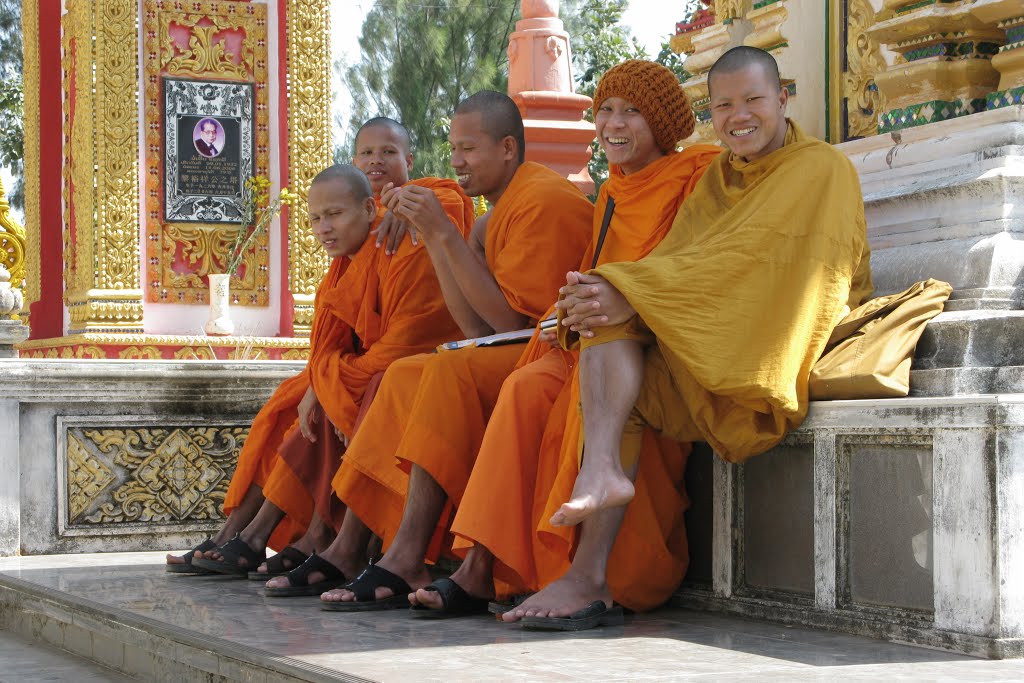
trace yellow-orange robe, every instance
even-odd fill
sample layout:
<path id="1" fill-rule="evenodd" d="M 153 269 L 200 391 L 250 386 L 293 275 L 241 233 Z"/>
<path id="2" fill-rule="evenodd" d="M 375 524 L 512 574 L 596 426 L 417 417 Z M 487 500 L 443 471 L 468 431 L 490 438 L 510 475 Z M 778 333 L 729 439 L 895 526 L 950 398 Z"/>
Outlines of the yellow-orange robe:
<path id="1" fill-rule="evenodd" d="M 502 382 L 515 367 L 525 343 L 491 348 L 470 348 L 402 359 L 389 368 L 360 430 L 348 450 L 334 482 L 335 494 L 389 546 L 403 514 L 410 464 L 418 464 L 444 488 L 452 504 L 458 504 Z M 510 306 L 535 322 L 549 309 L 568 270 L 577 266 L 589 240 L 593 206 L 577 188 L 552 170 L 528 161 L 520 167 L 493 210 L 486 229 L 485 252 L 488 266 Z M 428 558 L 433 560 L 441 549 L 441 541 L 451 510 L 442 516 Z M 396 457 L 404 463 L 396 467 Z"/>
<path id="2" fill-rule="evenodd" d="M 564 442 L 575 448 L 579 429 L 577 351 L 556 350 L 534 337 L 515 372 L 506 380 L 486 431 L 473 472 L 452 528 L 456 554 L 462 555 L 476 542 L 495 554 L 494 571 L 500 594 L 535 591 L 562 575 L 569 566 L 573 544 L 549 543 L 544 533 L 553 529 L 542 515 L 554 485 Z M 610 560 L 608 576 L 616 601 L 633 609 L 647 609 L 663 601 L 681 579 L 689 562 L 682 514 L 687 504 L 681 481 L 690 446 L 659 438 L 652 432 L 646 435 L 642 472 L 638 475 L 637 495 L 629 510 Z M 580 267 L 589 270 L 609 195 L 617 204 L 598 263 L 638 260 L 652 250 L 666 235 L 680 206 L 721 149 L 700 144 L 662 158 L 626 177 L 615 166 L 599 195 L 593 221 L 593 239 Z"/>
<path id="3" fill-rule="evenodd" d="M 395 359 L 422 352 L 461 335 L 445 304 L 427 251 L 404 240 L 395 254 L 387 257 L 370 235 L 352 258 L 336 258 L 317 291 L 309 362 L 301 374 L 282 383 L 256 417 L 242 451 L 225 500 L 226 515 L 238 505 L 252 484 L 263 488 L 265 496 L 287 514 L 267 544 L 279 549 L 304 532 L 311 518 L 313 500 L 308 489 L 281 460 L 278 451 L 284 441 L 297 429 L 297 407 L 311 383 L 329 422 L 351 435 L 369 382 Z M 427 178 L 411 182 L 433 189 L 464 236 L 473 224 L 472 202 L 452 180 Z"/>

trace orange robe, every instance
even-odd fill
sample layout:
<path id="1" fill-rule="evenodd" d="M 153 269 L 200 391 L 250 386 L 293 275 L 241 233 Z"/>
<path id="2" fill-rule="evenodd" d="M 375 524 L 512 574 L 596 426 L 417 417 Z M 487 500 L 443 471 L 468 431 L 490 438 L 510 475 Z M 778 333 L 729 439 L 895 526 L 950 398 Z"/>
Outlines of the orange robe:
<path id="1" fill-rule="evenodd" d="M 374 375 L 384 371 L 395 359 L 425 351 L 444 341 L 461 336 L 445 304 L 427 251 L 404 240 L 395 254 L 386 257 L 370 235 L 353 257 L 335 259 L 317 291 L 309 362 L 302 373 L 282 383 L 256 417 L 243 448 L 225 500 L 226 515 L 236 508 L 252 484 L 262 487 L 265 497 L 287 513 L 267 543 L 274 548 L 282 548 L 304 532 L 312 515 L 312 495 L 281 460 L 278 450 L 297 427 L 297 407 L 311 383 L 329 421 L 347 434 L 353 433 L 365 392 Z M 466 235 L 474 220 L 472 202 L 453 181 L 427 178 L 411 182 L 434 189 L 449 215 Z"/>
<path id="2" fill-rule="evenodd" d="M 444 488 L 452 505 L 459 503 L 488 420 L 503 381 L 514 368 L 525 344 L 486 348 L 469 348 L 403 359 L 389 367 L 359 433 L 352 442 L 334 481 L 335 494 L 389 546 L 403 516 L 410 464 L 419 465 Z M 487 226 L 485 248 L 488 266 L 510 306 L 533 321 L 540 319 L 556 298 L 566 271 L 577 266 L 589 239 L 593 207 L 576 187 L 548 168 L 529 161 L 521 166 L 492 212 Z M 436 559 L 450 515 L 451 508 L 442 516 L 427 559 Z"/>
<path id="3" fill-rule="evenodd" d="M 516 370 L 505 382 L 485 436 L 470 480 L 452 528 L 455 554 L 462 555 L 477 542 L 495 555 L 494 575 L 501 594 L 536 591 L 566 573 L 575 548 L 575 530 L 550 527 L 549 501 L 568 501 L 575 481 L 580 420 L 579 409 L 578 352 L 564 351 L 539 342 L 535 336 Z M 681 580 L 689 561 L 682 515 L 688 504 L 682 484 L 689 448 L 647 431 L 635 498 L 628 510 L 610 558 L 608 576 L 615 600 L 633 610 L 649 609 L 665 601 Z M 609 195 L 617 204 L 598 263 L 640 260 L 667 235 L 679 207 L 721 148 L 701 144 L 655 161 L 636 173 L 625 177 L 617 167 L 601 189 L 594 214 L 593 241 L 581 264 L 582 271 L 591 269 L 594 248 Z M 495 501 L 500 501 L 500 514 L 496 514 Z"/>

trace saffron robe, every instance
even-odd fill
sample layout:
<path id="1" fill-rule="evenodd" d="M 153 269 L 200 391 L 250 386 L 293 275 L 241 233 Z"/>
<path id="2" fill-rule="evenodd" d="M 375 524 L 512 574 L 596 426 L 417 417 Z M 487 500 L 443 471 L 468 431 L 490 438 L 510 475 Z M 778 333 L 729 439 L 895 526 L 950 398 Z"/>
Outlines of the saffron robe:
<path id="1" fill-rule="evenodd" d="M 543 513 L 549 496 L 568 499 L 575 479 L 557 478 L 563 448 L 575 451 L 579 434 L 577 352 L 554 349 L 534 336 L 516 371 L 506 380 L 484 437 L 470 480 L 452 527 L 455 554 L 462 556 L 477 542 L 495 555 L 494 574 L 499 595 L 537 591 L 567 571 L 575 546 L 574 530 L 552 528 Z M 689 561 L 682 515 L 688 504 L 681 481 L 690 446 L 664 439 L 649 431 L 644 437 L 644 455 L 634 503 L 629 508 L 609 563 L 608 576 L 615 600 L 636 611 L 662 603 L 680 581 Z M 651 251 L 666 235 L 679 208 L 721 148 L 699 144 L 667 156 L 626 177 L 613 165 L 609 179 L 601 188 L 593 218 L 593 239 L 579 269 L 589 269 L 609 195 L 615 199 L 615 209 L 598 263 L 638 260 Z M 499 515 L 494 501 L 502 501 Z"/>
<path id="2" fill-rule="evenodd" d="M 608 264 L 595 269 L 624 295 L 638 315 L 622 325 L 595 329 L 596 338 L 581 340 L 584 348 L 618 338 L 656 339 L 647 351 L 643 387 L 623 442 L 623 461 L 635 457 L 637 425 L 646 423 L 679 440 L 705 440 L 728 462 L 741 462 L 776 445 L 788 431 L 798 426 L 807 414 L 809 372 L 822 353 L 836 323 L 872 293 L 865 219 L 858 176 L 851 162 L 831 145 L 810 137 L 790 121 L 784 147 L 749 163 L 734 155 L 723 156 L 711 166 L 693 196 L 683 206 L 668 236 L 648 257 L 635 263 Z M 572 342 L 572 334 L 564 333 L 564 341 Z"/>
<path id="3" fill-rule="evenodd" d="M 256 417 L 243 448 L 225 500 L 225 515 L 235 509 L 253 484 L 261 487 L 267 499 L 287 513 L 267 544 L 279 550 L 304 532 L 312 516 L 313 496 L 282 461 L 278 451 L 286 439 L 303 439 L 297 425 L 297 406 L 311 384 L 329 422 L 347 434 L 352 434 L 370 380 L 397 358 L 422 352 L 461 335 L 444 302 L 428 253 L 406 240 L 390 258 L 377 248 L 371 234 L 352 258 L 335 258 L 314 299 L 314 320 L 308 365 L 300 374 L 282 383 Z M 467 235 L 474 219 L 472 202 L 452 180 L 427 178 L 411 182 L 434 190 L 459 229 Z M 316 450 L 333 448 L 321 435 Z M 378 223 L 385 210 L 378 208 Z"/>
<path id="4" fill-rule="evenodd" d="M 433 561 L 441 551 L 452 506 L 459 503 L 488 420 L 503 381 L 515 367 L 525 344 L 486 348 L 467 348 L 405 359 L 389 367 L 361 429 L 350 446 L 334 481 L 336 495 L 389 546 L 403 516 L 410 464 L 418 464 L 446 490 L 450 504 L 439 523 L 427 557 Z M 555 172 L 531 161 L 521 165 L 492 211 L 486 230 L 485 249 L 487 264 L 510 306 L 533 321 L 540 319 L 553 303 L 566 272 L 577 265 L 589 240 L 593 206 L 577 188 Z"/>

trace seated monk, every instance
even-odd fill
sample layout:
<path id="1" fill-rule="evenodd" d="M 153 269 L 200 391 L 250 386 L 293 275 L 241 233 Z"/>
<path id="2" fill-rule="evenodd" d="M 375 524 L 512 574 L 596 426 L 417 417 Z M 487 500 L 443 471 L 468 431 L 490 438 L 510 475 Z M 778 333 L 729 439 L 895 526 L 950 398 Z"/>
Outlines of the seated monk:
<path id="1" fill-rule="evenodd" d="M 507 621 L 522 621 L 525 628 L 576 630 L 619 619 L 608 582 L 608 562 L 629 503 L 643 497 L 637 477 L 645 426 L 677 441 L 707 440 L 724 460 L 738 463 L 775 445 L 807 415 L 809 372 L 846 308 L 856 306 L 871 293 L 869 254 L 858 175 L 845 156 L 826 143 L 807 136 L 785 116 L 788 92 L 781 87 L 776 62 L 766 51 L 738 46 L 722 56 L 708 74 L 714 130 L 729 151 L 715 160 L 680 210 L 666 238 L 643 260 L 605 264 L 587 274 L 570 272 L 559 303 L 560 335 L 566 349 L 580 342 L 580 384 L 584 434 L 582 454 L 564 450 L 559 476 L 575 479 L 569 499 L 539 501 L 554 527 L 580 525 L 575 559 L 565 574 L 502 616 Z"/>
<path id="2" fill-rule="evenodd" d="M 287 444 L 319 438 L 322 448 L 337 451 L 341 448 L 330 427 L 351 431 L 371 379 L 397 357 L 419 352 L 460 335 L 443 302 L 439 286 L 424 250 L 409 245 L 393 265 L 363 231 L 354 245 L 332 236 L 342 210 L 352 213 L 349 206 L 333 207 L 349 197 L 347 179 L 326 174 L 312 195 L 325 206 L 310 206 L 316 235 L 336 257 L 318 292 L 318 301 L 329 307 L 329 315 L 316 308 L 314 330 L 322 326 L 316 320 L 331 320 L 331 335 L 314 334 L 311 341 L 311 361 L 307 370 L 282 385 L 257 417 L 241 454 L 224 506 L 229 518 L 217 537 L 206 542 L 189 558 L 168 557 L 168 571 L 200 572 L 191 561 L 212 561 L 212 570 L 236 574 L 252 571 L 262 560 L 267 543 L 281 549 L 309 527 L 311 504 L 296 506 L 306 512 L 285 518 L 279 507 L 265 504 L 264 490 L 281 489 L 302 497 L 302 487 L 278 476 L 279 452 Z M 405 129 L 387 118 L 370 121 L 357 135 L 357 143 L 396 148 L 398 153 L 367 155 L 358 159 L 363 171 L 371 171 L 378 189 L 391 182 L 405 182 L 411 162 Z M 429 179 L 420 182 L 433 186 L 455 221 L 466 231 L 472 219 L 472 203 L 453 181 Z M 278 561 L 297 565 L 316 547 L 288 549 Z M 325 438 L 316 429 L 322 403 L 330 420 L 321 424 Z M 227 556 L 217 548 L 239 534 Z M 375 204 L 374 215 L 381 226 L 387 219 Z M 350 251 L 335 253 L 339 245 Z"/>
<path id="3" fill-rule="evenodd" d="M 441 579 L 411 596 L 411 603 L 449 616 L 481 608 L 495 593 L 495 578 L 502 594 L 533 592 L 558 578 L 569 566 L 575 549 L 570 532 L 562 544 L 534 501 L 543 505 L 553 485 L 564 441 L 576 444 L 579 426 L 578 411 L 577 352 L 551 348 L 553 330 L 535 335 L 515 371 L 503 385 L 452 526 L 456 551 L 465 561 L 449 579 Z M 610 163 L 610 177 L 601 187 L 594 212 L 592 242 L 580 266 L 641 259 L 665 237 L 680 207 L 721 148 L 697 144 L 676 152 L 676 143 L 692 134 L 695 122 L 689 100 L 675 75 L 665 67 L 649 61 L 631 60 L 610 69 L 601 79 L 593 95 L 597 138 Z M 681 581 L 688 561 L 685 531 L 682 525 L 683 493 L 682 477 L 689 447 L 651 434 L 645 436 L 643 464 L 648 465 L 655 497 L 632 508 L 624 533 L 637 541 L 618 544 L 608 569 L 615 600 L 637 611 L 662 603 Z"/>
<path id="4" fill-rule="evenodd" d="M 526 342 L 494 347 L 474 347 L 406 358 L 389 368 L 359 431 L 350 445 L 333 482 L 336 495 L 347 509 L 335 542 L 318 557 L 346 575 L 360 568 L 360 553 L 370 529 L 384 540 L 386 553 L 345 588 L 322 595 L 325 608 L 360 610 L 408 606 L 407 593 L 431 582 L 423 561 L 437 558 L 449 517 L 443 513 L 448 498 L 456 503 L 502 383 L 515 366 Z M 553 302 L 565 271 L 577 264 L 588 242 L 592 205 L 572 183 L 543 165 L 524 161 L 525 143 L 524 125 L 516 104 L 504 94 L 484 90 L 460 103 L 451 122 L 452 165 L 464 190 L 472 196 L 484 196 L 494 208 L 475 224 L 469 243 L 456 239 L 454 229 L 429 195 L 406 187 L 384 194 L 389 206 L 414 227 L 434 262 L 449 308 L 467 338 L 518 330 L 534 325 Z M 321 580 L 325 572 L 299 572 L 267 582 L 267 595 Z"/>

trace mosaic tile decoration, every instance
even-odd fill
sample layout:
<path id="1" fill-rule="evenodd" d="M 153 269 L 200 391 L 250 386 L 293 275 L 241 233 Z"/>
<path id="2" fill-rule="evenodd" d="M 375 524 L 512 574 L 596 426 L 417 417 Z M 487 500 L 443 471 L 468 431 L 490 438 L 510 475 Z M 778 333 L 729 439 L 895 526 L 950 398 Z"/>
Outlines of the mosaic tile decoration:
<path id="1" fill-rule="evenodd" d="M 966 101 L 958 99 L 951 101 L 934 100 L 899 109 L 891 110 L 882 114 L 879 118 L 878 133 L 883 134 L 888 133 L 894 130 L 899 130 L 951 119 L 983 111 L 986 107 L 986 101 L 983 97 Z"/>
<path id="2" fill-rule="evenodd" d="M 1009 106 L 1024 104 L 1024 86 L 990 93 L 986 96 L 986 109 L 996 109 Z"/>

